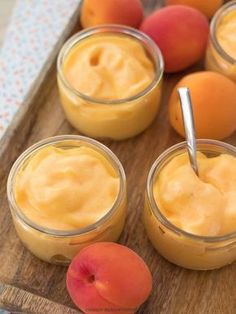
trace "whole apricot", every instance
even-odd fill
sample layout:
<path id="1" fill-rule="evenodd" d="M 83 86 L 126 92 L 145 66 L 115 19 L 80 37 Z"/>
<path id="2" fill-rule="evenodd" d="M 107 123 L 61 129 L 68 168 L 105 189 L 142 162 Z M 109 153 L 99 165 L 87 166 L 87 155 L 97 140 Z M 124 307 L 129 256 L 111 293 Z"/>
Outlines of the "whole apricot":
<path id="1" fill-rule="evenodd" d="M 199 11 L 190 7 L 179 5 L 176 5 L 165 7 L 156 11 L 145 19 L 141 25 L 140 29 L 154 40 L 159 47 L 163 55 L 165 64 L 165 72 L 176 72 L 184 69 L 197 62 L 204 55 L 207 43 L 209 31 L 209 26 L 207 18 Z"/>
<path id="2" fill-rule="evenodd" d="M 96 0 L 84 0 L 82 4 L 80 21 L 83 28 L 95 26 L 101 24 L 121 24 L 129 26 L 136 28 L 141 24 L 143 17 L 143 8 L 140 0 L 104 0 L 100 1 Z"/>
<path id="3" fill-rule="evenodd" d="M 88 314 L 98 312 L 102 314 L 120 313 L 125 314 L 131 314 L 135 313 L 140 305 L 146 300 L 150 293 L 152 288 L 152 276 L 145 262 L 133 251 L 125 246 L 110 242 L 100 242 L 88 246 L 81 250 L 79 254 L 73 259 L 68 269 L 67 276 L 67 289 L 73 301 L 84 313 Z"/>
<path id="4" fill-rule="evenodd" d="M 166 5 L 184 5 L 192 7 L 199 10 L 200 11 L 206 16 L 210 19 L 218 9 L 222 6 L 224 1 L 222 0 L 165 0 Z"/>
<path id="5" fill-rule="evenodd" d="M 190 90 L 191 97 L 196 130 L 196 134 L 197 138 L 222 139 L 227 137 L 235 131 L 236 127 L 236 84 L 228 78 L 219 73 L 207 71 L 205 72 L 197 72 L 186 76 L 181 79 L 174 88 L 169 100 L 168 108 L 169 110 L 169 119 L 172 126 L 180 135 L 185 136 L 180 105 L 177 92 L 177 88 L 182 87 L 188 87 Z"/>

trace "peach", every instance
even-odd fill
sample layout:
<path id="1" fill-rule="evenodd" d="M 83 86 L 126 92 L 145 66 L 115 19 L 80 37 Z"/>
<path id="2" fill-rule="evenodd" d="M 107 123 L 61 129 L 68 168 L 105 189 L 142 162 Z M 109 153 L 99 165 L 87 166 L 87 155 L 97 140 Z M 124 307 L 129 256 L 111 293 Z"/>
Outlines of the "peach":
<path id="1" fill-rule="evenodd" d="M 159 47 L 163 55 L 165 64 L 165 72 L 176 72 L 185 69 L 198 61 L 204 55 L 207 43 L 209 31 L 209 25 L 205 16 L 197 10 L 186 6 L 176 5 L 174 6 L 168 6 L 156 11 L 144 20 L 141 25 L 140 29 L 154 40 Z"/>
<path id="2" fill-rule="evenodd" d="M 67 289 L 74 303 L 85 313 L 98 313 L 105 314 L 115 313 L 130 314 L 135 313 L 137 309 L 147 298 L 151 292 L 152 284 L 152 278 L 149 269 L 143 260 L 132 250 L 124 246 L 110 242 L 99 242 L 91 245 L 81 250 L 79 254 L 73 259 L 68 269 L 67 276 Z"/>
<path id="3" fill-rule="evenodd" d="M 180 105 L 177 93 L 177 88 L 187 86 L 190 90 L 191 95 L 196 131 L 196 136 L 199 138 L 222 139 L 232 134 L 236 128 L 236 84 L 228 78 L 219 73 L 207 71 L 205 72 L 197 72 L 183 77 L 176 85 L 170 97 L 168 106 L 170 123 L 177 132 L 184 137 L 184 129 L 183 125 Z"/>
<path id="4" fill-rule="evenodd" d="M 222 6 L 224 1 L 222 0 L 165 0 L 166 5 L 183 5 L 190 6 L 202 12 L 207 18 L 211 18 L 218 9 Z"/>
<path id="5" fill-rule="evenodd" d="M 96 0 L 84 0 L 82 5 L 81 12 L 81 25 L 85 28 L 102 24 L 110 24 L 108 23 L 117 24 L 121 24 L 133 27 L 139 27 L 142 21 L 143 17 L 143 8 L 140 0 L 104 0 L 100 1 Z"/>

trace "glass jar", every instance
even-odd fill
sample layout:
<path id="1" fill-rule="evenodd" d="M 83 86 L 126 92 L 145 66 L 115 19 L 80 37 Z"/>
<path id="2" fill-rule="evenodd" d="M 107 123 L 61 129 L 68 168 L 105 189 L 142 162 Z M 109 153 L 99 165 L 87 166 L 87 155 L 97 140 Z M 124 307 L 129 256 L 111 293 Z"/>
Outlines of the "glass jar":
<path id="1" fill-rule="evenodd" d="M 73 135 L 63 135 L 46 139 L 37 143 L 29 148 L 17 159 L 12 168 L 8 177 L 7 190 L 8 200 L 14 224 L 19 237 L 27 248 L 35 255 L 39 258 L 47 262 L 66 265 L 83 247 L 95 242 L 102 241 L 116 241 L 119 237 L 123 229 L 126 215 L 126 180 L 123 168 L 117 157 L 104 145 L 94 140 L 85 137 Z M 32 221 L 22 212 L 17 203 L 15 197 L 14 188 L 17 175 L 22 168 L 26 166 L 30 159 L 34 154 L 47 146 L 54 146 L 62 149 L 66 149 L 84 146 L 91 148 L 100 153 L 109 163 L 117 174 L 120 180 L 120 185 L 118 194 L 113 205 L 103 217 L 95 223 L 79 229 L 69 230 L 54 230 L 43 227 L 37 224 L 37 221 Z"/>
<path id="2" fill-rule="evenodd" d="M 185 268 L 200 270 L 205 270 L 218 268 L 231 263 L 236 260 L 236 232 L 222 236 L 201 236 L 192 234 L 182 230 L 170 222 L 163 214 L 160 210 L 154 198 L 153 191 L 154 182 L 162 170 L 173 158 L 182 153 L 186 152 L 186 142 L 182 142 L 171 147 L 162 153 L 153 164 L 149 173 L 147 181 L 145 202 L 144 215 L 144 224 L 149 238 L 154 246 L 161 255 L 171 262 Z M 197 141 L 197 149 L 209 157 L 214 157 L 222 153 L 232 155 L 236 157 L 236 148 L 231 145 L 215 140 L 205 140 L 201 139 Z"/>
<path id="3" fill-rule="evenodd" d="M 159 109 L 161 93 L 161 85 L 164 67 L 162 55 L 156 44 L 147 36 L 141 32 L 130 27 L 115 25 L 105 25 L 87 29 L 80 32 L 71 37 L 64 45 L 59 54 L 57 62 L 58 82 L 61 103 L 67 118 L 72 125 L 81 132 L 86 135 L 97 138 L 108 138 L 120 140 L 132 137 L 146 129 L 154 119 Z M 73 48 L 84 40 L 97 36 L 101 36 L 101 34 L 111 34 L 115 36 L 123 36 L 138 41 L 144 48 L 154 67 L 154 80 L 144 90 L 135 95 L 122 99 L 107 100 L 103 99 L 96 99 L 86 95 L 73 88 L 66 78 L 63 72 L 63 65 L 66 58 Z"/>
<path id="4" fill-rule="evenodd" d="M 234 10 L 236 15 L 236 1 L 230 1 L 220 8 L 215 14 L 211 22 L 210 27 L 210 34 L 206 53 L 205 64 L 205 68 L 208 70 L 219 72 L 225 75 L 235 81 L 236 81 L 236 60 L 226 52 L 220 44 L 217 37 L 217 29 L 223 18 L 228 14 Z"/>

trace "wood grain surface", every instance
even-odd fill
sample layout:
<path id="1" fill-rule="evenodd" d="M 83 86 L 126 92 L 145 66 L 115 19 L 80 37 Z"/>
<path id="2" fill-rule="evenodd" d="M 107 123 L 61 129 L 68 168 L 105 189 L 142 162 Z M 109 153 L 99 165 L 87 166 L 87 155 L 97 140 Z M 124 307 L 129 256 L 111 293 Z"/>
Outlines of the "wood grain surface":
<path id="1" fill-rule="evenodd" d="M 0 306 L 4 308 L 4 310 L 9 311 L 16 313 L 21 313 L 19 312 L 28 313 L 38 313 L 43 314 L 48 313 L 59 314 L 63 313 L 64 314 L 77 314 L 81 312 L 51 301 L 42 297 L 37 296 L 24 290 L 6 284 L 0 283 Z"/>
<path id="2" fill-rule="evenodd" d="M 128 215 L 125 227 L 119 242 L 126 245 L 137 252 L 147 263 L 153 275 L 153 288 L 151 296 L 138 312 L 140 314 L 236 314 L 236 269 L 235 264 L 213 271 L 190 271 L 176 266 L 168 262 L 154 250 L 148 239 L 143 226 L 141 218 L 143 207 L 143 199 L 147 175 L 151 165 L 160 153 L 172 145 L 182 140 L 170 127 L 167 117 L 167 103 L 170 92 L 178 80 L 187 72 L 178 74 L 165 76 L 162 101 L 160 111 L 154 122 L 145 132 L 134 138 L 125 141 L 117 142 L 109 140 L 102 140 L 118 157 L 122 163 L 127 174 L 128 192 Z M 66 290 L 65 279 L 66 267 L 51 265 L 41 261 L 32 255 L 21 243 L 14 230 L 6 197 L 6 182 L 9 171 L 12 164 L 22 151 L 34 143 L 47 137 L 62 134 L 79 134 L 67 122 L 61 108 L 56 83 L 56 71 L 54 63 L 39 89 L 35 92 L 23 114 L 17 119 L 1 143 L 0 148 L 0 282 L 0 305 L 12 312 L 19 311 L 26 313 L 76 313 Z M 236 145 L 236 134 L 225 141 Z M 200 65 L 188 70 L 189 73 L 201 69 Z"/>
<path id="3" fill-rule="evenodd" d="M 235 283 L 236 273 L 235 265 L 230 265 L 219 270 L 203 272 L 186 270 L 171 264 L 165 260 L 154 250 L 147 237 L 141 219 L 141 215 L 143 208 L 143 199 L 147 174 L 155 158 L 168 147 L 182 140 L 171 128 L 167 119 L 167 101 L 171 90 L 176 82 L 184 73 L 177 75 L 170 75 L 165 77 L 161 109 L 153 124 L 142 134 L 132 139 L 120 142 L 115 142 L 108 140 L 102 141 L 116 153 L 124 166 L 127 175 L 128 187 L 128 218 L 119 242 L 133 249 L 145 259 L 153 275 L 154 284 L 151 296 L 138 312 L 150 314 L 161 313 L 189 313 L 193 314 L 206 313 L 232 314 L 236 313 L 236 287 Z M 68 306 L 73 307 L 66 290 L 65 281 L 66 268 L 52 265 L 42 262 L 33 256 L 23 247 L 14 230 L 7 202 L 5 189 L 7 176 L 12 163 L 22 151 L 34 143 L 46 137 L 61 134 L 78 134 L 68 123 L 61 109 L 57 92 L 55 66 L 52 70 L 33 101 L 32 105 L 22 120 L 14 136 L 10 139 L 8 149 L 0 156 L 0 198 L 1 202 L 0 207 L 0 281 L 10 284 L 34 294 Z M 236 144 L 236 136 L 227 139 L 228 143 Z M 36 310 L 32 313 L 41 313 Z M 55 313 L 50 311 L 44 313 Z"/>

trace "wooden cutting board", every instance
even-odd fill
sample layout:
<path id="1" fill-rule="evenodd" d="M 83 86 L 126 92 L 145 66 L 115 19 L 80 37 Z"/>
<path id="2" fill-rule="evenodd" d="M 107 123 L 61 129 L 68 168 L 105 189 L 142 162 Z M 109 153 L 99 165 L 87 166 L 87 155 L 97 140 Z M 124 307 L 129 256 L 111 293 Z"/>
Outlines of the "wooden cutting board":
<path id="1" fill-rule="evenodd" d="M 153 275 L 153 290 L 149 300 L 139 309 L 138 314 L 156 314 L 160 313 L 169 314 L 236 314 L 236 269 L 235 264 L 213 271 L 191 271 L 176 266 L 168 262 L 155 251 L 147 238 L 141 219 L 141 215 L 143 208 L 143 199 L 147 175 L 150 167 L 158 155 L 173 144 L 183 140 L 170 127 L 167 117 L 167 103 L 169 95 L 173 87 L 180 78 L 187 73 L 202 69 L 201 64 L 185 72 L 174 75 L 166 75 L 164 80 L 163 93 L 160 112 L 152 125 L 140 135 L 132 139 L 119 142 L 108 140 L 103 141 L 120 159 L 126 171 L 128 186 L 128 215 L 125 227 L 119 242 L 126 245 L 137 252 L 147 263 Z M 41 261 L 29 253 L 21 243 L 14 230 L 6 197 L 6 182 L 9 171 L 12 164 L 22 151 L 34 143 L 47 137 L 62 134 L 79 134 L 67 122 L 61 109 L 56 82 L 55 56 L 45 69 L 41 82 L 32 92 L 30 96 L 20 110 L 1 142 L 0 149 L 0 306 L 12 312 L 52 314 L 57 313 L 78 313 L 71 301 L 66 290 L 65 279 L 66 267 L 51 265 Z M 226 140 L 226 142 L 236 145 L 236 134 Z M 68 35 L 69 29 L 63 35 L 62 42 Z M 69 27 L 76 29 L 76 20 Z"/>

